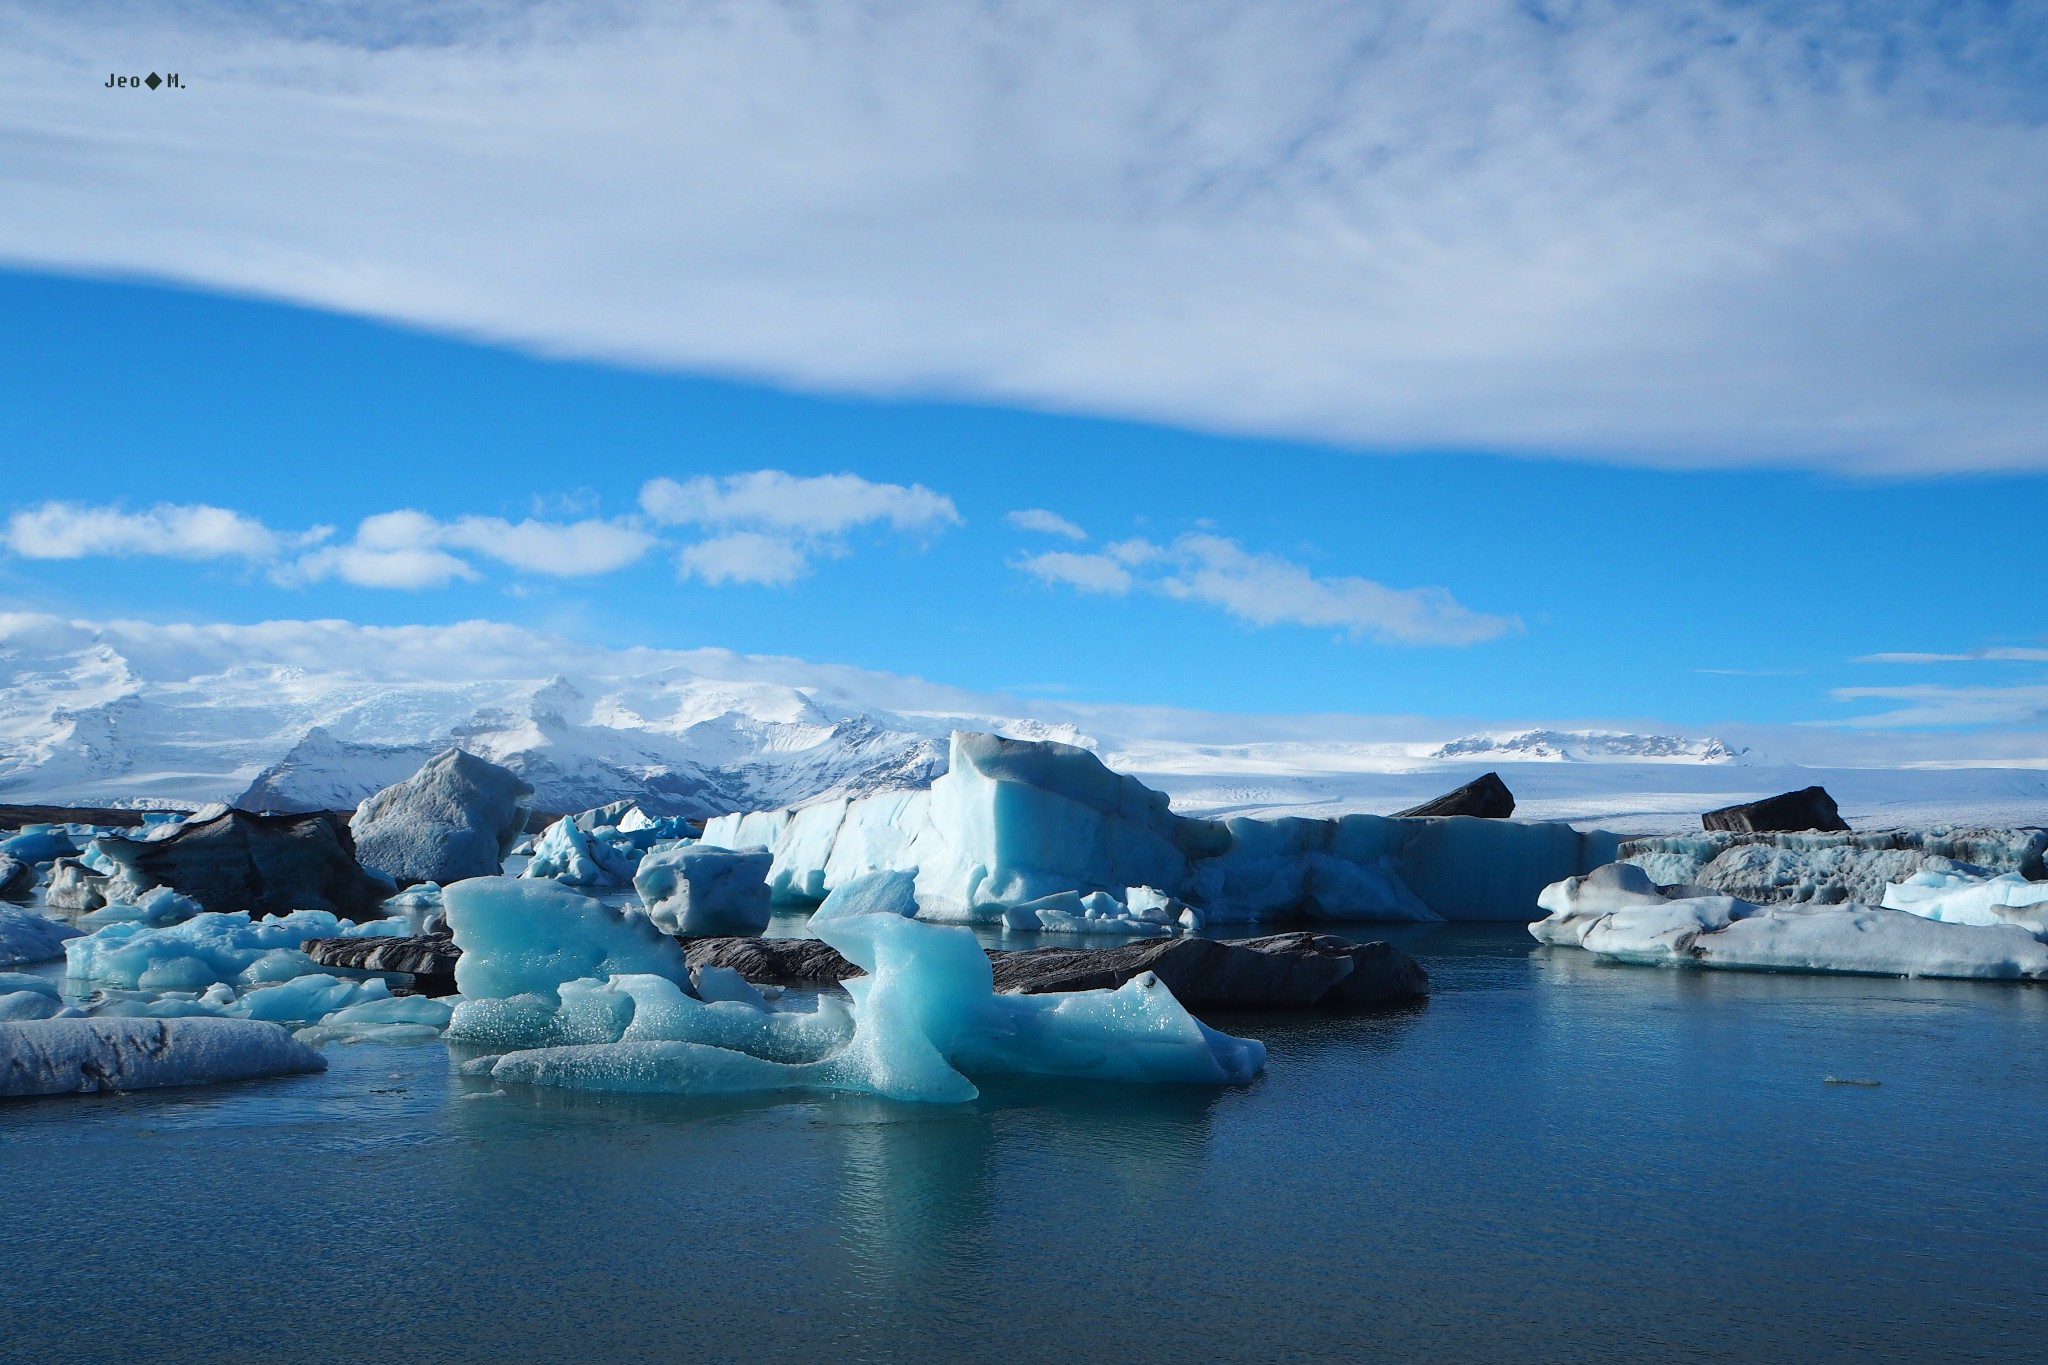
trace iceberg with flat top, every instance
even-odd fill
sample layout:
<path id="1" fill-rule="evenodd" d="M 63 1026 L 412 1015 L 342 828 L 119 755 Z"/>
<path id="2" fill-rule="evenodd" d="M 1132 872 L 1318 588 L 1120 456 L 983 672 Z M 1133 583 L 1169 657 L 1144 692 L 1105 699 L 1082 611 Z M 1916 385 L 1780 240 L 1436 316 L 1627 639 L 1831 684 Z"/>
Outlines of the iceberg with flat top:
<path id="1" fill-rule="evenodd" d="M 819 802 L 799 809 L 728 815 L 707 822 L 701 843 L 727 848 L 766 846 L 774 856 L 768 887 L 777 901 L 816 903 L 852 881 L 883 870 L 914 874 L 921 920 L 1000 924 L 1051 931 L 1174 932 L 1186 924 L 1131 910 L 1131 888 L 1180 902 L 1206 924 L 1288 918 L 1335 921 L 1529 920 L 1541 887 L 1614 859 L 1616 836 L 1553 822 L 1447 817 L 1396 818 L 1360 814 L 1333 819 L 1200 819 L 1173 813 L 1166 795 L 1109 768 L 1084 747 L 962 731 L 951 736 L 949 769 L 925 790 Z M 1091 896 L 1122 902 L 1121 917 Z M 1079 898 L 1080 908 L 1050 898 Z"/>
<path id="2" fill-rule="evenodd" d="M 1540 902 L 1550 916 L 1529 926 L 1533 936 L 1548 944 L 1577 947 L 1615 961 L 1651 965 L 1976 979 L 2048 979 L 2048 949 L 2035 934 L 2015 923 L 1955 923 L 1868 904 L 1759 904 L 1690 887 L 1661 888 L 1641 866 L 1616 864 L 1546 887 Z"/>
<path id="3" fill-rule="evenodd" d="M 805 1010 L 740 999 L 703 1000 L 690 993 L 679 959 L 657 957 L 656 972 L 594 974 L 633 940 L 632 920 L 593 900 L 551 903 L 547 941 L 572 944 L 572 951 L 535 951 L 515 934 L 500 934 L 487 946 L 463 935 L 479 921 L 462 902 L 472 895 L 502 912 L 497 890 L 472 882 L 449 888 L 450 920 L 467 963 L 503 948 L 513 963 L 483 962 L 476 983 L 517 996 L 477 999 L 468 979 L 449 1036 L 465 1037 L 465 1015 L 489 1026 L 477 1041 L 498 1041 L 515 1026 L 560 1042 L 508 1052 L 491 1067 L 495 1081 L 602 1090 L 701 1094 L 783 1089 L 851 1091 L 922 1102 L 960 1102 L 977 1095 L 971 1074 L 1016 1073 L 1127 1081 L 1226 1084 L 1246 1082 L 1265 1066 L 1264 1046 L 1217 1032 L 1190 1016 L 1149 972 L 1114 990 L 1019 996 L 995 994 L 990 964 L 969 929 L 919 921 L 915 876 L 884 872 L 851 881 L 832 892 L 811 919 L 813 931 L 867 973 L 844 983 L 850 1002 L 819 994 Z M 503 914 L 489 914 L 486 929 L 502 928 Z"/>

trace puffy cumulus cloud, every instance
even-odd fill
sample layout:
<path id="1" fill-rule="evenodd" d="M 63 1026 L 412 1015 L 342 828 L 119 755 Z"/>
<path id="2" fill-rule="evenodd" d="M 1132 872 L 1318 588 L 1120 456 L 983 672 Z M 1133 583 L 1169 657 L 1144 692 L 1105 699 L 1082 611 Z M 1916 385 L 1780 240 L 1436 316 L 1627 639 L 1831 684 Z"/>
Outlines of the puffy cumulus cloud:
<path id="1" fill-rule="evenodd" d="M 613 572 L 637 562 L 656 542 L 652 535 L 628 523 L 591 519 L 570 523 L 553 523 L 530 519 L 515 523 L 497 517 L 467 516 L 445 522 L 417 510 L 405 509 L 364 518 L 351 543 L 318 549 L 279 571 L 287 581 L 337 577 L 362 587 L 424 589 L 481 577 L 473 565 L 450 550 L 470 551 L 528 573 L 560 577 L 582 577 Z"/>
<path id="2" fill-rule="evenodd" d="M 289 583 L 315 581 L 335 577 L 357 586 L 390 589 L 423 589 L 444 586 L 455 580 L 474 580 L 480 576 L 469 563 L 436 547 L 442 524 L 427 514 L 408 509 L 379 514 L 362 519 L 352 543 L 323 547 L 278 570 L 279 580 Z"/>
<path id="3" fill-rule="evenodd" d="M 1071 540 L 1082 541 L 1088 538 L 1086 531 L 1075 523 L 1051 511 L 1040 508 L 1014 510 L 1006 514 L 1004 520 L 1010 525 L 1019 529 L 1064 537 Z"/>
<path id="4" fill-rule="evenodd" d="M 804 550 L 784 540 L 760 532 L 744 531 L 730 533 L 688 546 L 679 552 L 678 564 L 682 573 L 715 585 L 733 583 L 784 587 L 809 572 L 809 560 Z"/>
<path id="5" fill-rule="evenodd" d="M 682 483 L 665 477 L 651 480 L 641 489 L 641 508 L 660 523 L 711 526 L 746 526 L 818 536 L 837 535 L 858 526 L 885 523 L 899 531 L 932 531 L 959 524 L 961 519 L 952 500 L 919 484 L 903 485 L 870 481 L 849 473 L 809 477 L 794 476 L 779 470 L 761 470 L 718 478 L 698 477 Z"/>
<path id="6" fill-rule="evenodd" d="M 52 269 L 133 273 L 404 321 L 540 349 L 877 395 L 924 393 L 1401 449 L 1460 447 L 1657 463 L 1789 462 L 1892 471 L 2047 465 L 2048 101 L 2034 7 L 1922 0 L 1876 5 L 1389 0 L 1375 4 L 1248 5 L 1227 0 L 789 5 L 535 4 L 439 7 L 115 4 L 12 6 L 0 14 L 9 155 L 0 159 L 0 258 Z M 139 105 L 103 93 L 111 12 L 126 51 L 166 53 L 207 76 L 205 93 Z"/>
<path id="7" fill-rule="evenodd" d="M 862 527 L 885 527 L 900 533 L 929 536 L 963 521 L 952 499 L 919 484 L 903 485 L 871 481 L 850 473 L 798 477 L 779 470 L 761 470 L 721 477 L 699 477 L 684 481 L 658 477 L 642 486 L 639 505 L 648 517 L 661 524 L 702 528 L 722 532 L 681 550 L 677 563 L 682 574 L 713 583 L 787 585 L 807 573 L 814 557 L 845 553 L 845 535 Z"/>
<path id="8" fill-rule="evenodd" d="M 1017 567 L 1048 583 L 1063 584 L 1085 592 L 1121 595 L 1129 591 L 1133 583 L 1132 575 L 1124 566 L 1108 555 L 1057 551 L 1023 557 L 1014 563 Z"/>
<path id="9" fill-rule="evenodd" d="M 1039 579 L 1086 592 L 1122 595 L 1137 587 L 1169 597 L 1211 605 L 1257 627 L 1287 624 L 1339 629 L 1352 637 L 1415 645 L 1470 645 L 1521 629 L 1518 618 L 1472 611 L 1441 587 L 1397 589 L 1357 576 L 1319 577 L 1304 566 L 1277 556 L 1248 552 L 1234 539 L 1193 531 L 1162 545 L 1140 538 L 1112 542 L 1096 553 L 1052 552 L 1022 557 L 1012 564 Z"/>
<path id="10" fill-rule="evenodd" d="M 287 539 L 252 517 L 208 504 L 159 504 L 145 511 L 128 511 L 118 506 L 53 501 L 11 514 L 0 537 L 10 551 L 25 558 L 46 559 L 148 555 L 192 559 L 225 559 L 268 560 L 279 554 Z"/>
<path id="11" fill-rule="evenodd" d="M 482 577 L 465 553 L 485 557 L 526 573 L 563 577 L 594 576 L 630 567 L 657 543 L 655 536 L 629 521 L 592 518 L 566 523 L 466 515 L 448 522 L 409 508 L 363 518 L 349 542 L 327 545 L 333 529 L 319 526 L 302 533 L 282 533 L 243 513 L 208 505 L 162 504 L 140 513 L 109 505 L 51 502 L 11 514 L 0 537 L 7 549 L 26 558 L 47 559 L 146 555 L 194 559 L 238 559 L 266 566 L 274 580 L 289 585 L 332 579 L 374 588 L 425 589 Z"/>
<path id="12" fill-rule="evenodd" d="M 1394 589 L 1358 576 L 1319 578 L 1303 566 L 1272 555 L 1247 553 L 1234 541 L 1216 535 L 1191 533 L 1172 541 L 1163 557 L 1173 570 L 1155 584 L 1167 596 L 1212 604 L 1243 620 L 1261 626 L 1285 623 L 1340 629 L 1352 635 L 1408 644 L 1466 645 L 1494 638 L 1519 628 L 1517 619 L 1467 610 L 1443 587 Z"/>
<path id="13" fill-rule="evenodd" d="M 637 563 L 657 542 L 654 536 L 636 526 L 621 521 L 589 519 L 568 523 L 553 523 L 529 518 L 515 524 L 501 518 L 466 516 L 444 526 L 439 533 L 442 544 L 481 553 L 519 570 L 567 578 L 611 573 Z"/>

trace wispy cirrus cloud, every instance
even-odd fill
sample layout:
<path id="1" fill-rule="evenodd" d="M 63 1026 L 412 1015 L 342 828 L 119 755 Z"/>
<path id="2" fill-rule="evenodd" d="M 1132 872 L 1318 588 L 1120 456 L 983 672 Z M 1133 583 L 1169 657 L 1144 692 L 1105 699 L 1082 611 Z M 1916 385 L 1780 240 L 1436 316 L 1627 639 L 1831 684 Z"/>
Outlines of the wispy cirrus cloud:
<path id="1" fill-rule="evenodd" d="M 2028 646 L 1990 647 L 1965 652 L 1882 652 L 1857 657 L 1851 662 L 1890 664 L 1923 664 L 1990 661 L 2048 662 L 2048 648 Z"/>
<path id="2" fill-rule="evenodd" d="M 1138 590 L 1216 607 L 1254 626 L 1296 625 L 1336 629 L 1354 638 L 1415 645 L 1470 645 L 1521 629 L 1518 618 L 1470 610 L 1443 587 L 1393 588 L 1359 576 L 1319 576 L 1303 565 L 1276 555 L 1248 551 L 1234 539 L 1204 531 L 1186 533 L 1162 544 L 1139 537 L 1111 542 L 1092 552 L 1060 551 L 1021 556 L 1012 565 L 1041 581 L 1095 594 L 1122 595 Z"/>
<path id="3" fill-rule="evenodd" d="M 535 348 L 870 394 L 930 393 L 1400 449 L 1458 447 L 1651 463 L 1799 463 L 1868 471 L 2048 466 L 2048 257 L 2048 99 L 2031 8 L 1913 0 L 1881 6 L 1399 0 L 1374 5 L 1248 6 L 1216 0 L 1133 0 L 1082 6 L 905 4 L 690 6 L 540 2 L 512 7 L 20 5 L 0 16 L 11 156 L 0 160 L 0 259 L 56 270 L 131 272 L 419 324 Z M 99 87 L 113 30 L 128 52 L 175 52 L 207 87 L 179 100 L 111 100 Z"/>
<path id="4" fill-rule="evenodd" d="M 1018 529 L 1053 535 L 1076 541 L 1086 541 L 1088 533 L 1073 521 L 1041 507 L 1009 511 L 1004 518 L 1006 523 Z"/>

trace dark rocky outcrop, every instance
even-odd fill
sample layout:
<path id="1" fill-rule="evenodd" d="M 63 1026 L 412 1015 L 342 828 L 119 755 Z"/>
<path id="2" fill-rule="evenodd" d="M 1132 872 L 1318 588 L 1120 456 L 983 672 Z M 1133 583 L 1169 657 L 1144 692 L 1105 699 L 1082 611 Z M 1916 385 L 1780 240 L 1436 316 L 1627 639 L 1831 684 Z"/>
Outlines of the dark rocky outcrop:
<path id="1" fill-rule="evenodd" d="M 1152 971 L 1187 1008 L 1295 1008 L 1384 1004 L 1419 999 L 1429 993 L 1428 974 L 1406 954 L 1384 942 L 1357 944 L 1332 936 L 1303 931 L 1237 940 L 1186 938 L 1144 941 L 1113 948 L 1050 948 L 990 952 L 997 990 L 1031 994 L 1117 987 L 1142 972 Z"/>
<path id="2" fill-rule="evenodd" d="M 419 995 L 444 996 L 457 991 L 454 973 L 460 950 L 448 934 L 411 937 L 314 938 L 303 941 L 301 948 L 319 965 L 351 970 L 407 973 L 412 976 Z"/>
<path id="3" fill-rule="evenodd" d="M 780 939 L 728 936 L 679 940 L 689 967 L 715 966 L 731 968 L 751 983 L 804 986 L 831 985 L 864 973 L 827 944 L 815 939 Z"/>
<path id="4" fill-rule="evenodd" d="M 1115 947 L 988 950 L 997 991 L 1026 994 L 1116 988 L 1146 970 L 1157 975 L 1188 1008 L 1299 1008 L 1385 1004 L 1423 998 L 1430 990 L 1427 973 L 1406 954 L 1384 942 L 1357 944 L 1328 935 L 1297 932 L 1231 941 L 1190 938 L 1154 939 Z M 691 966 L 713 965 L 733 968 L 752 983 L 809 986 L 836 983 L 862 972 L 820 941 L 800 939 L 701 938 L 682 942 Z"/>
<path id="5" fill-rule="evenodd" d="M 136 827 L 145 823 L 145 812 L 137 809 L 35 805 L 0 805 L 0 831 L 20 829 L 23 825 L 76 823 L 107 827 Z"/>
<path id="6" fill-rule="evenodd" d="M 356 919 L 375 917 L 395 887 L 359 866 L 347 824 L 330 812 L 296 815 L 260 815 L 232 808 L 213 818 L 183 826 L 168 837 L 148 842 L 109 837 L 99 840 L 102 851 L 123 869 L 119 879 L 140 891 L 163 884 L 198 901 L 207 911 L 282 915 L 298 909 L 326 911 Z"/>
<path id="7" fill-rule="evenodd" d="M 997 991 L 1030 994 L 1116 988 L 1145 971 L 1153 972 L 1189 1009 L 1342 1008 L 1402 1003 L 1426 998 L 1431 988 L 1427 972 L 1407 954 L 1385 942 L 1354 943 L 1334 936 L 1299 931 L 1238 940 L 1153 939 L 1112 948 L 987 949 Z M 691 970 L 710 965 L 733 969 L 752 984 L 810 987 L 830 986 L 865 973 L 821 940 L 789 938 L 705 937 L 679 940 Z M 437 936 L 424 938 L 312 939 L 302 949 L 324 966 L 411 972 L 424 995 L 452 992 L 454 961 L 461 953 L 450 938 Z"/>
<path id="8" fill-rule="evenodd" d="M 1512 816 L 1515 806 L 1515 797 L 1497 773 L 1488 772 L 1475 780 L 1420 805 L 1394 813 L 1397 818 L 1440 817 L 1461 815 L 1493 819 L 1504 819 Z"/>
<path id="9" fill-rule="evenodd" d="M 1835 800 L 1820 786 L 1812 786 L 1798 791 L 1785 793 L 1758 801 L 1730 806 L 1706 812 L 1701 816 L 1703 828 L 1709 831 L 1743 832 L 1848 831 L 1850 827 L 1841 819 Z"/>

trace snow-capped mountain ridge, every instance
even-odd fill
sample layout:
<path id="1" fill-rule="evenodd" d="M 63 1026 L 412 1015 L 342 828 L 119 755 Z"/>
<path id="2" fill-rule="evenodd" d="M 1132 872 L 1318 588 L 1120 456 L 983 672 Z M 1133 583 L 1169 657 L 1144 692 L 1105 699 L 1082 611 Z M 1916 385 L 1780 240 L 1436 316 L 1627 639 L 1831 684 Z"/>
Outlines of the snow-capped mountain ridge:
<path id="1" fill-rule="evenodd" d="M 925 783 L 944 769 L 947 720 L 833 705 L 791 685 L 707 679 L 674 667 L 644 676 L 491 681 L 375 680 L 356 673 L 242 663 L 213 672 L 147 677 L 106 640 L 55 650 L 25 650 L 17 640 L 0 653 L 0 800 L 100 804 L 190 804 L 215 800 L 268 809 L 349 808 L 453 743 L 512 768 L 534 783 L 543 809 L 576 810 L 631 795 L 659 813 L 705 815 Z"/>

